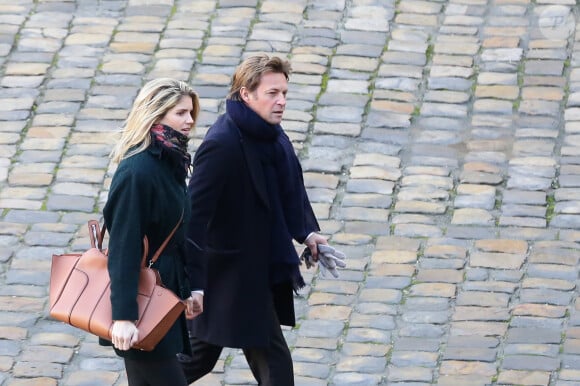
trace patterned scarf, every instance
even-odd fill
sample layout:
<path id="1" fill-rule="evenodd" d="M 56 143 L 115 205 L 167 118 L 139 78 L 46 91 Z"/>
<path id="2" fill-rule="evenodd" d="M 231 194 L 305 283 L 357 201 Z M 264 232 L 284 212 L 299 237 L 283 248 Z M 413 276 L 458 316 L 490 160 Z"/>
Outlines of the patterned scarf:
<path id="1" fill-rule="evenodd" d="M 191 155 L 188 153 L 187 148 L 189 137 L 170 127 L 162 124 L 154 124 L 150 131 L 151 133 L 152 141 L 163 149 L 167 150 L 168 154 L 172 155 L 172 158 L 176 158 L 184 164 L 186 173 L 189 169 L 191 164 Z"/>

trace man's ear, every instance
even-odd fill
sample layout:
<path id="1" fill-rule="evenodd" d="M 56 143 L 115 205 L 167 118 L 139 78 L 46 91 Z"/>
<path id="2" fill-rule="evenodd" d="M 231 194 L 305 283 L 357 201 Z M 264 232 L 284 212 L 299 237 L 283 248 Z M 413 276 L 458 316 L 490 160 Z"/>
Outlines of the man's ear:
<path id="1" fill-rule="evenodd" d="M 248 102 L 249 100 L 249 91 L 246 87 L 242 87 L 240 90 L 239 94 L 243 101 Z"/>

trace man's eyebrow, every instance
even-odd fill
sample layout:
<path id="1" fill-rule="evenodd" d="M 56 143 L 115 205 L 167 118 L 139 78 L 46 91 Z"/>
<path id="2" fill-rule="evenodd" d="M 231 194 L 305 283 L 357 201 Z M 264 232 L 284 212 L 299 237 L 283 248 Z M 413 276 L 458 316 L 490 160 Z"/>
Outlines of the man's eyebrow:
<path id="1" fill-rule="evenodd" d="M 279 87 L 273 86 L 275 87 L 272 87 L 268 89 L 265 90 L 267 91 L 286 91 L 289 89 L 286 87 Z"/>

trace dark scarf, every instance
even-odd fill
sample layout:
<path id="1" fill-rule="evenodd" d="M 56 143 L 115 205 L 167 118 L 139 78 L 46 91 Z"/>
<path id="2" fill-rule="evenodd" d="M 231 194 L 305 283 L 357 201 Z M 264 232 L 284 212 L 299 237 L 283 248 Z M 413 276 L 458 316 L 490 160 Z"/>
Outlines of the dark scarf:
<path id="1" fill-rule="evenodd" d="M 173 161 L 184 166 L 183 172 L 177 174 L 179 175 L 184 174 L 185 177 L 191 165 L 191 156 L 188 152 L 188 145 L 189 137 L 170 127 L 162 124 L 154 124 L 150 131 L 153 145 L 161 149 L 163 153 L 167 154 Z"/>
<path id="2" fill-rule="evenodd" d="M 302 169 L 289 139 L 280 125 L 272 125 L 264 120 L 244 103 L 239 101 L 227 100 L 226 105 L 227 112 L 240 130 L 245 142 L 250 144 L 252 150 L 260 159 L 267 182 L 271 224 L 270 251 L 270 280 L 272 285 L 291 281 L 295 290 L 302 288 L 305 284 L 299 270 L 299 260 L 292 241 L 294 235 L 304 235 L 313 229 L 317 229 L 316 220 L 307 215 L 305 208 L 308 199 L 303 184 Z"/>

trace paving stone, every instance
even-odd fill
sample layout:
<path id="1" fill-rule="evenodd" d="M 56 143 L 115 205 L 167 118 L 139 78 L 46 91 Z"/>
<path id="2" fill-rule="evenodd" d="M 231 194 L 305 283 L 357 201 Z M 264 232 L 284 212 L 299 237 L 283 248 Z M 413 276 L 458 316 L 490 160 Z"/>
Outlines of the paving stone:
<path id="1" fill-rule="evenodd" d="M 424 259 L 421 263 L 421 267 L 426 269 L 441 270 L 446 270 L 444 269 L 453 270 L 460 270 L 465 267 L 465 262 L 461 260 L 457 259 Z M 462 279 L 464 274 L 462 270 Z"/>
<path id="2" fill-rule="evenodd" d="M 496 234 L 492 229 L 488 228 L 475 227 L 455 226 L 448 226 L 446 234 L 449 238 L 450 237 L 462 239 L 487 238 L 492 237 Z"/>
<path id="3" fill-rule="evenodd" d="M 412 286 L 410 292 L 410 296 L 424 296 L 445 297 L 449 298 L 455 296 L 455 292 L 456 288 L 455 285 L 448 283 L 420 283 Z"/>
<path id="4" fill-rule="evenodd" d="M 447 190 L 441 189 L 431 185 L 424 185 L 420 186 L 415 186 L 408 188 L 403 188 L 398 192 L 397 197 L 400 201 L 410 202 L 402 207 L 411 207 L 412 203 L 416 201 L 428 199 L 433 200 L 445 200 L 449 198 L 449 193 Z"/>
<path id="5" fill-rule="evenodd" d="M 540 205 L 544 205 L 546 201 L 546 196 L 545 192 L 533 192 L 518 190 L 506 190 L 503 194 L 503 201 L 507 203 L 530 204 Z"/>
<path id="6" fill-rule="evenodd" d="M 443 324 L 449 320 L 449 312 L 443 311 L 438 312 L 436 311 L 423 312 L 421 311 L 407 311 L 402 318 L 403 322 L 414 323 L 439 324 Z"/>
<path id="7" fill-rule="evenodd" d="M 562 369 L 559 375 L 559 378 L 565 380 L 575 381 L 580 380 L 580 372 L 579 370 L 571 369 Z"/>
<path id="8" fill-rule="evenodd" d="M 444 330 L 442 326 L 440 326 L 429 324 L 410 324 L 404 326 L 400 328 L 399 332 L 399 336 L 407 337 L 424 338 L 440 338 L 444 334 Z"/>
<path id="9" fill-rule="evenodd" d="M 565 368 L 579 368 L 580 366 L 580 361 L 579 363 L 580 356 L 576 355 L 564 355 L 561 362 L 561 366 Z"/>
<path id="10" fill-rule="evenodd" d="M 494 348 L 498 347 L 499 342 L 497 338 L 480 336 L 474 335 L 469 336 L 450 336 L 448 342 L 447 341 L 448 348 L 456 347 L 459 348 Z"/>
<path id="11" fill-rule="evenodd" d="M 457 299 L 457 304 L 463 306 L 478 306 L 501 307 L 506 307 L 509 301 L 509 297 L 507 294 L 495 293 L 485 293 L 473 291 L 464 291 L 466 292 L 459 293 Z"/>
<path id="12" fill-rule="evenodd" d="M 88 378 L 89 379 L 96 384 L 103 385 L 112 385 L 120 377 L 116 372 L 94 371 L 75 371 L 68 376 L 66 380 L 67 384 L 80 386 L 86 384 Z"/>
<path id="13" fill-rule="evenodd" d="M 440 373 L 443 375 L 482 375 L 491 376 L 495 375 L 495 366 L 489 363 L 474 362 L 464 361 L 450 360 L 442 361 Z"/>
<path id="14" fill-rule="evenodd" d="M 532 371 L 504 370 L 499 373 L 498 379 L 498 383 L 503 384 L 515 384 L 515 383 L 523 385 L 548 385 L 550 381 L 550 372 Z"/>
<path id="15" fill-rule="evenodd" d="M 401 264 L 382 264 L 373 268 L 372 274 L 380 277 L 389 275 L 397 277 L 398 276 L 409 277 L 413 275 L 416 269 L 411 265 Z"/>
<path id="16" fill-rule="evenodd" d="M 383 372 L 385 367 L 385 361 L 381 358 L 372 357 L 368 356 L 359 356 L 355 357 L 345 357 L 340 359 L 336 365 L 340 371 L 365 373 L 375 374 L 379 374 Z"/>
<path id="17" fill-rule="evenodd" d="M 310 321 L 305 321 L 301 327 L 301 332 L 306 333 L 308 337 L 317 337 L 321 338 L 326 337 L 335 337 L 343 330 L 344 326 L 343 322 L 325 321 L 320 320 L 318 321 Z"/>
<path id="18" fill-rule="evenodd" d="M 528 268 L 528 273 L 535 277 L 539 277 L 544 278 L 553 279 L 574 280 L 573 276 L 569 272 L 569 268 L 565 266 L 559 265 L 541 264 L 533 265 Z"/>
<path id="19" fill-rule="evenodd" d="M 473 254 L 472 254 L 470 262 L 471 262 L 471 266 L 478 267 L 492 268 L 507 269 L 519 269 L 525 260 L 525 256 L 520 255 L 516 254 L 500 253 L 482 253 L 478 252 Z"/>
<path id="20" fill-rule="evenodd" d="M 538 278 L 528 277 L 523 280 L 522 284 L 522 288 L 549 288 L 563 290 L 571 290 L 575 288 L 575 284 L 565 280 L 554 279 L 542 278 Z"/>
<path id="21" fill-rule="evenodd" d="M 544 303 L 556 305 L 563 305 L 568 304 L 571 300 L 571 295 L 559 291 L 544 289 L 530 289 L 524 291 L 521 296 L 522 302 L 539 303 Z"/>
<path id="22" fill-rule="evenodd" d="M 361 179 L 357 180 L 352 180 L 347 183 L 347 191 L 355 193 L 370 193 L 391 194 L 393 190 L 394 184 L 389 181 L 384 181 L 370 180 Z"/>
<path id="23" fill-rule="evenodd" d="M 351 373 L 338 373 L 331 377 L 333 384 L 342 386 L 347 385 L 378 385 L 381 379 L 380 375 L 369 374 Z"/>
<path id="24" fill-rule="evenodd" d="M 433 245 L 427 247 L 424 252 L 424 256 L 429 257 L 454 258 L 464 258 L 466 255 L 466 249 L 459 246 L 449 245 Z"/>
<path id="25" fill-rule="evenodd" d="M 432 377 L 432 371 L 426 368 L 418 366 L 412 367 L 408 366 L 402 367 L 393 366 L 389 366 L 387 371 L 388 375 L 387 378 L 389 382 L 410 382 L 414 381 L 421 382 L 426 382 L 431 383 Z"/>
<path id="26" fill-rule="evenodd" d="M 501 336 L 505 335 L 508 326 L 500 322 L 496 322 L 492 321 L 491 322 L 473 321 L 459 321 L 451 323 L 451 335 L 460 336 L 462 340 L 466 336 L 474 335 L 497 336 Z"/>
<path id="27" fill-rule="evenodd" d="M 488 307 L 466 306 L 462 306 L 456 308 L 455 312 L 452 317 L 452 320 L 457 321 L 506 321 L 508 317 L 507 311 L 501 308 L 497 307 Z"/>
<path id="28" fill-rule="evenodd" d="M 371 261 L 376 264 L 393 263 L 397 264 L 406 263 L 413 263 L 417 261 L 417 254 L 412 251 L 398 250 L 385 250 L 381 251 L 374 252 L 371 258 Z"/>
<path id="29" fill-rule="evenodd" d="M 486 362 L 492 362 L 496 360 L 497 354 L 496 349 L 474 348 L 447 348 L 443 356 L 444 360 L 468 360 Z"/>
<path id="30" fill-rule="evenodd" d="M 399 337 L 395 343 L 395 349 L 399 351 L 424 351 L 435 352 L 439 350 L 439 341 L 436 339 L 428 339 L 409 337 Z"/>
<path id="31" fill-rule="evenodd" d="M 502 366 L 504 369 L 517 370 L 529 370 L 552 371 L 557 368 L 558 368 L 560 363 L 558 359 L 540 356 L 528 355 L 511 355 L 507 356 L 503 359 Z"/>
<path id="32" fill-rule="evenodd" d="M 412 310 L 419 310 L 424 311 L 428 310 L 435 311 L 439 311 L 448 310 L 450 307 L 449 300 L 445 298 L 423 297 L 407 297 L 405 304 L 405 309 Z"/>
<path id="33" fill-rule="evenodd" d="M 546 329 L 542 329 L 538 328 L 534 333 L 530 335 L 531 329 L 509 329 L 507 341 L 509 343 L 552 343 L 559 344 L 561 340 L 560 336 L 557 332 Z"/>
<path id="34" fill-rule="evenodd" d="M 435 269 L 427 270 L 423 269 L 418 272 L 417 276 L 417 280 L 424 282 L 437 282 L 458 283 L 463 281 L 463 272 L 457 270 L 449 269 Z"/>
<path id="35" fill-rule="evenodd" d="M 451 223 L 455 225 L 459 224 L 472 225 L 490 225 L 494 220 L 491 214 L 486 210 L 481 209 L 463 208 L 455 210 Z"/>
<path id="36" fill-rule="evenodd" d="M 486 240 L 485 239 L 481 240 L 477 240 L 474 245 L 478 249 L 483 251 L 492 252 L 517 253 L 523 254 L 527 252 L 528 248 L 528 244 L 524 241 L 520 240 L 498 239 L 490 239 Z"/>
<path id="37" fill-rule="evenodd" d="M 441 214 L 445 212 L 446 206 L 443 204 L 419 201 L 398 201 L 395 205 L 395 211 L 398 212 L 412 213 L 433 214 Z"/>
<path id="38" fill-rule="evenodd" d="M 28 378 L 35 377 L 44 377 L 57 378 L 61 376 L 62 370 L 62 365 L 57 363 L 47 363 L 27 362 L 21 361 L 16 363 L 12 370 L 12 374 L 16 377 L 24 377 Z"/>
<path id="39" fill-rule="evenodd" d="M 465 385 L 482 386 L 489 385 L 492 377 L 484 375 L 443 375 L 438 378 L 438 385 L 444 386 Z"/>
<path id="40" fill-rule="evenodd" d="M 548 344 L 508 344 L 503 352 L 507 355 L 522 354 L 528 354 L 532 352 L 536 355 L 541 355 L 551 357 L 556 357 L 558 354 L 559 346 L 555 344 L 550 345 Z"/>
<path id="41" fill-rule="evenodd" d="M 438 357 L 438 353 L 403 351 L 394 351 L 391 356 L 391 362 L 394 366 L 401 367 L 415 366 L 420 367 L 433 367 L 436 362 Z"/>
<path id="42" fill-rule="evenodd" d="M 20 378 L 14 379 L 10 381 L 9 385 L 14 386 L 34 386 L 38 385 L 45 386 L 52 386 L 57 385 L 57 380 L 47 377 L 34 377 L 32 378 Z"/>

